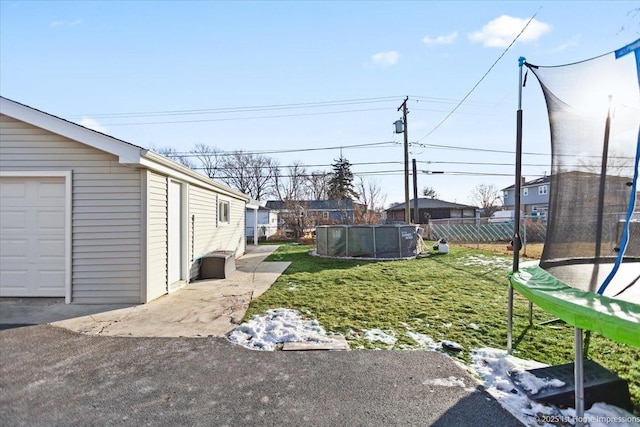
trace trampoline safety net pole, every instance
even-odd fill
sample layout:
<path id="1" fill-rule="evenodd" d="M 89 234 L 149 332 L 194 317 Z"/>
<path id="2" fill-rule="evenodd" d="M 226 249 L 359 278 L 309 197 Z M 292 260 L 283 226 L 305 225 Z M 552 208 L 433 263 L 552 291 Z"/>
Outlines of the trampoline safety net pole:
<path id="1" fill-rule="evenodd" d="M 513 244 L 513 262 L 512 269 L 514 273 L 519 270 L 519 260 L 520 240 L 519 236 L 520 218 L 521 190 L 522 144 L 522 92 L 523 78 L 522 73 L 524 64 L 526 59 L 523 56 L 518 59 L 519 65 L 518 107 L 517 114 L 516 154 L 515 163 L 515 183 L 514 187 L 515 195 L 514 229 Z M 508 292 L 508 311 L 507 334 L 507 351 L 509 355 L 512 352 L 513 306 L 513 287 L 509 281 Z"/>
<path id="2" fill-rule="evenodd" d="M 584 427 L 584 414 L 585 408 L 584 385 L 583 348 L 583 332 L 581 328 L 575 328 L 575 333 L 574 344 L 575 348 L 574 373 L 575 399 L 575 408 L 576 420 L 575 427 Z"/>

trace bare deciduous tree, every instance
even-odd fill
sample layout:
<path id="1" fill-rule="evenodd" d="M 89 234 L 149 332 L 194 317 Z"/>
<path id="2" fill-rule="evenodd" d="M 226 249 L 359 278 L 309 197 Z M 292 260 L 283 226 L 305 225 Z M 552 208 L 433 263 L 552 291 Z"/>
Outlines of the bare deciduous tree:
<path id="1" fill-rule="evenodd" d="M 308 197 L 313 200 L 326 200 L 328 196 L 329 182 L 330 178 L 330 174 L 322 171 L 313 171 L 309 176 L 307 181 L 308 189 Z"/>
<path id="2" fill-rule="evenodd" d="M 307 194 L 307 172 L 301 162 L 296 161 L 292 165 L 287 167 L 284 173 L 277 167 L 274 176 L 274 190 L 275 194 L 279 200 L 303 200 Z"/>
<path id="3" fill-rule="evenodd" d="M 366 181 L 362 177 L 358 177 L 356 184 L 356 191 L 358 195 L 358 203 L 362 206 L 357 208 L 355 222 L 360 223 L 367 223 L 372 224 L 381 222 L 383 207 L 386 200 L 386 195 L 382 193 L 382 190 L 377 181 L 373 180 Z"/>
<path id="4" fill-rule="evenodd" d="M 489 216 L 499 209 L 502 204 L 501 192 L 492 184 L 478 184 L 473 189 L 468 199 L 475 205 L 484 210 L 484 216 Z"/>
<path id="5" fill-rule="evenodd" d="M 221 163 L 221 157 L 222 151 L 214 147 L 203 144 L 196 144 L 195 148 L 191 152 L 200 163 L 202 172 L 210 178 L 216 178 L 216 176 L 219 171 L 219 167 Z"/>
<path id="6" fill-rule="evenodd" d="M 239 151 L 235 151 L 221 162 L 220 168 L 222 173 L 220 179 L 228 185 L 233 187 L 244 193 L 250 195 L 253 199 L 258 200 L 272 193 L 273 187 L 273 177 L 278 164 L 271 158 L 265 156 Z"/>
<path id="7" fill-rule="evenodd" d="M 221 163 L 221 174 L 220 179 L 226 184 L 246 194 L 250 194 L 251 187 L 252 183 L 249 172 L 250 166 L 250 156 L 241 151 L 237 151 L 224 159 Z"/>
<path id="8" fill-rule="evenodd" d="M 178 154 L 180 153 L 174 148 L 168 147 L 163 147 L 156 149 L 152 149 L 160 154 L 185 166 L 194 169 L 197 165 L 189 155 Z"/>

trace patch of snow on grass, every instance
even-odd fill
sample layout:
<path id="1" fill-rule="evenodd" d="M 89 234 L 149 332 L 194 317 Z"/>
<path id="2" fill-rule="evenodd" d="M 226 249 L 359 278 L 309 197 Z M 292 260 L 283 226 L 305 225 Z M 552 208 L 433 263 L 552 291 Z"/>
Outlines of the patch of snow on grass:
<path id="1" fill-rule="evenodd" d="M 511 266 L 512 262 L 509 258 L 493 256 L 488 256 L 481 254 L 477 255 L 471 255 L 466 257 L 462 259 L 464 266 L 486 266 L 498 268 L 507 268 Z"/>
<path id="2" fill-rule="evenodd" d="M 470 328 L 475 330 L 479 330 L 479 326 L 475 323 L 471 323 L 467 326 Z"/>
<path id="3" fill-rule="evenodd" d="M 380 341 L 391 346 L 395 344 L 397 340 L 390 331 L 386 332 L 380 329 L 372 329 L 370 330 L 363 330 L 364 338 L 372 342 Z"/>
<path id="4" fill-rule="evenodd" d="M 407 332 L 407 336 L 415 341 L 420 347 L 420 348 L 424 348 L 435 351 L 441 348 L 441 343 L 434 341 L 430 336 L 423 334 L 411 332 Z"/>
<path id="5" fill-rule="evenodd" d="M 289 309 L 279 308 L 268 310 L 262 315 L 257 315 L 247 322 L 242 324 L 227 334 L 227 339 L 232 342 L 254 350 L 271 351 L 275 350 L 278 344 L 289 342 L 329 342 L 333 341 L 326 333 L 323 327 L 315 320 L 304 320 L 298 311 Z"/>

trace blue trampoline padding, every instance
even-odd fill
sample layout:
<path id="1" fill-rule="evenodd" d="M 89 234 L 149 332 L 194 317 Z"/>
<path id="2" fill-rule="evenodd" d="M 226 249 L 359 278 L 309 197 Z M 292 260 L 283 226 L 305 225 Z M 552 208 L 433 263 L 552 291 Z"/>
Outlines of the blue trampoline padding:
<path id="1" fill-rule="evenodd" d="M 593 331 L 618 342 L 640 347 L 640 305 L 630 302 L 621 300 L 574 288 L 560 281 L 537 265 L 521 265 L 519 271 L 515 272 L 509 271 L 510 282 L 517 291 L 547 312 L 573 326 L 587 330 Z"/>

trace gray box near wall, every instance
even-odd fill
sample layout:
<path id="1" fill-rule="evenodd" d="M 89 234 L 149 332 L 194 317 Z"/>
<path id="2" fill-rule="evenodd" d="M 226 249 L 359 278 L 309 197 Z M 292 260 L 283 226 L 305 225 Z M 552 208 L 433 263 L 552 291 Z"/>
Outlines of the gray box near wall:
<path id="1" fill-rule="evenodd" d="M 218 278 L 223 279 L 228 277 L 236 269 L 235 264 L 235 253 L 232 251 L 219 251 L 215 252 L 212 252 L 204 256 L 200 260 L 200 270 L 199 279 L 216 279 Z"/>

